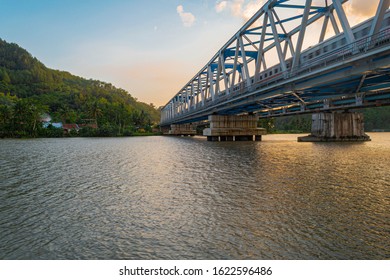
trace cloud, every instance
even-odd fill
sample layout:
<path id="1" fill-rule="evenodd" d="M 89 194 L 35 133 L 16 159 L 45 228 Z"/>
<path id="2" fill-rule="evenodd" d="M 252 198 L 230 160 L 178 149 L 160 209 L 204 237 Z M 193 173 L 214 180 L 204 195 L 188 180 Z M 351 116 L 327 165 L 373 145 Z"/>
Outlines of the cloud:
<path id="1" fill-rule="evenodd" d="M 243 8 L 244 0 L 234 0 L 230 2 L 230 6 L 231 12 L 233 16 L 239 17 L 243 14 L 242 13 Z"/>
<path id="2" fill-rule="evenodd" d="M 365 20 L 366 19 L 375 15 L 376 10 L 378 6 L 379 0 L 369 0 L 371 1 L 363 0 L 352 0 L 354 1 L 349 1 L 344 5 L 343 6 L 345 10 L 348 19 L 351 25 L 354 25 Z"/>
<path id="3" fill-rule="evenodd" d="M 179 15 L 182 21 L 184 26 L 186 27 L 190 27 L 194 24 L 196 19 L 194 15 L 193 14 L 188 12 L 184 12 L 184 8 L 182 5 L 178 5 L 180 6 L 177 6 L 177 12 Z"/>
<path id="4" fill-rule="evenodd" d="M 348 3 L 350 7 L 350 12 L 355 15 L 364 16 L 371 16 L 374 14 L 375 14 L 377 6 L 374 2 L 378 2 L 379 1 L 371 0 L 370 1 L 364 0 L 353 0 Z"/>
<path id="5" fill-rule="evenodd" d="M 242 16 L 246 22 L 248 20 L 263 6 L 263 1 L 252 1 L 248 3 L 243 10 L 242 15 Z"/>
<path id="6" fill-rule="evenodd" d="M 226 1 L 220 1 L 216 3 L 215 6 L 215 10 L 217 13 L 221 13 L 222 11 L 226 9 L 228 2 Z"/>
<path id="7" fill-rule="evenodd" d="M 245 21 L 249 20 L 262 6 L 264 1 L 262 0 L 254 0 L 247 2 L 244 0 L 226 0 L 222 1 L 217 1 L 215 7 L 216 12 L 218 13 L 222 12 L 228 9 L 233 16 L 242 18 Z"/>

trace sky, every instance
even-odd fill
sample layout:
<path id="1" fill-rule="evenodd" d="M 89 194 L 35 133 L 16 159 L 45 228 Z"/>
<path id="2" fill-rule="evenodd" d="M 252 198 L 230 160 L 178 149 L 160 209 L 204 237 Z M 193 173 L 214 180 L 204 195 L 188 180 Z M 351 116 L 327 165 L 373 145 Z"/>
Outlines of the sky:
<path id="1" fill-rule="evenodd" d="M 212 57 L 233 35 L 262 5 L 266 0 L 114 0 L 0 0 L 0 38 L 8 42 L 17 43 L 50 68 L 67 71 L 84 78 L 104 81 L 126 90 L 140 101 L 158 106 L 165 105 Z M 346 11 L 356 21 L 374 12 L 377 0 L 352 0 Z"/>

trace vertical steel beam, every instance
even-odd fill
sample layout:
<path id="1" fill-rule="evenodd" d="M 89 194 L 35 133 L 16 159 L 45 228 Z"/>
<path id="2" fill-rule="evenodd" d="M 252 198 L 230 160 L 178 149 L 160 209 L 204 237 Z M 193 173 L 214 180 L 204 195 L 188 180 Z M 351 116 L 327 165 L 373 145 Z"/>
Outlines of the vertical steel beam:
<path id="1" fill-rule="evenodd" d="M 188 108 L 188 102 L 189 98 L 187 97 L 189 97 L 188 90 L 188 85 L 185 90 L 184 101 L 183 103 L 184 107 L 184 112 L 186 112 Z"/>
<path id="2" fill-rule="evenodd" d="M 218 63 L 216 79 L 216 90 L 215 88 L 216 97 L 218 97 L 220 93 L 220 78 L 222 70 L 222 63 L 221 56 L 219 56 L 218 59 Z"/>
<path id="3" fill-rule="evenodd" d="M 241 72 L 245 72 L 245 76 L 243 78 L 246 82 L 247 87 L 249 87 L 251 86 L 251 82 L 249 78 L 250 78 L 248 65 L 246 57 L 246 54 L 242 38 L 240 35 L 238 38 L 240 46 L 241 51 L 241 55 L 243 62 L 244 69 L 241 70 L 245 70 Z"/>
<path id="4" fill-rule="evenodd" d="M 237 36 L 236 43 L 235 56 L 233 64 L 233 72 L 232 81 L 231 83 L 233 87 L 236 83 L 236 76 L 238 61 L 239 49 L 240 45 L 239 47 L 239 41 Z"/>
<path id="5" fill-rule="evenodd" d="M 175 107 L 176 109 L 175 96 L 172 100 L 172 109 L 171 107 L 172 111 L 172 118 L 175 118 L 176 114 Z"/>
<path id="6" fill-rule="evenodd" d="M 258 80 L 259 78 L 260 71 L 262 62 L 263 62 L 264 58 L 264 54 L 263 50 L 264 46 L 266 32 L 268 21 L 268 15 L 266 12 L 264 15 L 263 23 L 261 31 L 260 44 L 259 42 L 258 54 L 256 63 L 255 74 L 255 79 Z"/>
<path id="7" fill-rule="evenodd" d="M 228 79 L 226 73 L 225 62 L 224 57 L 221 50 L 220 54 L 219 59 L 221 67 L 222 74 L 224 82 L 225 90 L 225 91 L 227 95 L 230 94 Z"/>
<path id="8" fill-rule="evenodd" d="M 206 69 L 206 82 L 204 95 L 204 99 L 205 99 L 209 98 L 210 94 L 210 88 L 209 79 L 209 75 L 208 66 Z M 204 100 L 203 103 L 204 105 Z"/>
<path id="9" fill-rule="evenodd" d="M 293 58 L 292 66 L 291 67 L 291 71 L 293 72 L 300 63 L 300 59 L 302 48 L 303 43 L 305 36 L 306 29 L 308 21 L 310 11 L 312 3 L 312 0 L 306 0 L 305 8 L 304 11 L 301 24 L 301 28 L 298 37 L 297 46 L 296 44 L 295 54 Z"/>
<path id="10" fill-rule="evenodd" d="M 187 102 L 188 106 L 187 107 L 187 111 L 190 111 L 193 99 L 193 82 L 192 80 L 191 85 L 187 90 L 188 90 L 188 95 L 187 99 L 188 98 Z"/>
<path id="11" fill-rule="evenodd" d="M 208 68 L 209 84 L 209 92 L 213 101 L 214 101 L 215 97 L 215 93 L 213 83 L 213 74 L 211 70 L 211 65 L 209 65 Z"/>
<path id="12" fill-rule="evenodd" d="M 196 101 L 195 108 L 199 108 L 198 107 L 200 103 L 201 93 L 201 75 L 199 75 L 197 81 L 197 90 Z"/>
<path id="13" fill-rule="evenodd" d="M 195 104 L 195 100 L 196 102 L 195 98 L 196 92 L 195 94 L 195 89 L 194 85 L 195 81 L 194 79 L 191 84 L 191 91 L 189 103 L 189 110 L 192 110 Z"/>
<path id="14" fill-rule="evenodd" d="M 200 100 L 201 98 L 200 102 L 201 102 L 199 106 L 203 106 L 204 105 L 205 93 L 203 88 L 202 79 L 201 81 L 201 76 L 199 76 L 199 88 Z"/>

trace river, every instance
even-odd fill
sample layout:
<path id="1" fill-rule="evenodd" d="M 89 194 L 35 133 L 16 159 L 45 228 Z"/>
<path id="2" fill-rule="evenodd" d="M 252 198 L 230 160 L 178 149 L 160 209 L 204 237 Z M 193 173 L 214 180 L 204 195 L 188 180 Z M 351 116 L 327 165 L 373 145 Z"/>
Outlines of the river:
<path id="1" fill-rule="evenodd" d="M 261 142 L 208 142 L 202 137 L 185 138 L 181 137 L 82 138 L 14 140 L 0 140 L 0 259 L 229 259 L 390 259 L 390 133 L 370 133 L 372 141 L 363 143 L 296 143 L 297 135 L 266 135 Z"/>

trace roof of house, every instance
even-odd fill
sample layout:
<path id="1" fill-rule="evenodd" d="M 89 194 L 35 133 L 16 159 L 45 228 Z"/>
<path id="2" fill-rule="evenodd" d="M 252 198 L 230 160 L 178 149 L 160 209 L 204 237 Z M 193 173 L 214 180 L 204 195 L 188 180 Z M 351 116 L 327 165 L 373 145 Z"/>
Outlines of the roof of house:
<path id="1" fill-rule="evenodd" d="M 95 129 L 99 128 L 98 127 L 96 123 L 92 123 L 88 124 L 78 124 L 78 125 L 80 128 L 85 127 L 89 127 Z"/>
<path id="2" fill-rule="evenodd" d="M 79 129 L 79 126 L 76 124 L 63 124 L 62 128 L 68 130 L 77 129 L 75 130 Z"/>

